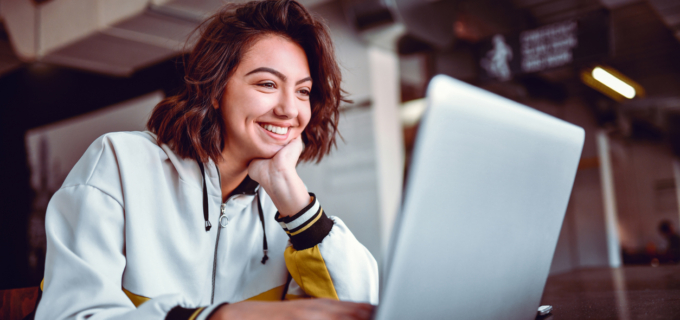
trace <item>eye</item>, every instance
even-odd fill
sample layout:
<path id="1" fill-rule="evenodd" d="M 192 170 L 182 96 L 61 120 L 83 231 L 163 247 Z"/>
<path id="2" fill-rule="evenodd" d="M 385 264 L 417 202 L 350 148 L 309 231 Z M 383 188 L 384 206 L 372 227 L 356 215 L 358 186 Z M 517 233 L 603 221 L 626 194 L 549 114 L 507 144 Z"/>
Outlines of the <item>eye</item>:
<path id="1" fill-rule="evenodd" d="M 264 87 L 262 88 L 272 89 L 276 88 L 276 87 L 275 83 L 271 82 L 265 82 L 257 84 L 257 86 Z"/>
<path id="2" fill-rule="evenodd" d="M 298 92 L 305 96 L 309 96 L 310 94 L 310 90 L 306 88 L 301 88 L 303 89 L 298 90 Z"/>

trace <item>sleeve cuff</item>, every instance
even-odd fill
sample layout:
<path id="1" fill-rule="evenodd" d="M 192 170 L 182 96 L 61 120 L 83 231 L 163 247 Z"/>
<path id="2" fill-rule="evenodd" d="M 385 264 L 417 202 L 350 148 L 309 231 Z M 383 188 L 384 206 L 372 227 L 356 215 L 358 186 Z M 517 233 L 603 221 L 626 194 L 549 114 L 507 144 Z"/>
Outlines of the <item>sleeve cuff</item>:
<path id="1" fill-rule="evenodd" d="M 316 197 L 313 193 L 309 193 L 313 200 L 311 203 L 296 214 L 292 216 L 282 217 L 278 211 L 275 217 L 276 219 L 289 236 L 295 250 L 302 250 L 314 247 L 323 240 L 330 231 L 333 225 L 333 221 L 327 217 L 323 210 L 320 206 Z"/>
<path id="2" fill-rule="evenodd" d="M 210 306 L 206 307 L 194 308 L 186 308 L 178 306 L 170 310 L 167 315 L 165 319 L 168 320 L 202 320 L 207 319 L 220 307 L 229 303 L 225 303 L 217 304 Z"/>
<path id="3" fill-rule="evenodd" d="M 225 303 L 216 304 L 203 308 L 203 309 L 195 318 L 195 320 L 202 320 L 209 319 L 219 307 L 229 304 L 227 302 L 223 302 Z"/>
<path id="4" fill-rule="evenodd" d="M 167 315 L 165 319 L 168 320 L 191 320 L 196 319 L 197 315 L 203 311 L 204 307 L 198 308 L 186 308 L 178 306 L 170 310 Z"/>

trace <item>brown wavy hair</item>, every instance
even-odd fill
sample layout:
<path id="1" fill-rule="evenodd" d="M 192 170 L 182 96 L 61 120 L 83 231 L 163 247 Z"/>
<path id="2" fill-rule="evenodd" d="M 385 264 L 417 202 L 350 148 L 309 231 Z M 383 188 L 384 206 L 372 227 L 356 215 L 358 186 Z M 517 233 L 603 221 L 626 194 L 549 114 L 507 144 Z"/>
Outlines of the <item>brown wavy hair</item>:
<path id="1" fill-rule="evenodd" d="M 341 88 L 341 73 L 335 58 L 333 45 L 327 28 L 324 23 L 314 17 L 300 4 L 293 0 L 266 0 L 237 4 L 227 4 L 201 24 L 196 30 L 199 34 L 197 42 L 184 61 L 185 75 L 183 87 L 177 95 L 165 98 L 155 107 L 147 124 L 147 128 L 156 134 L 158 144 L 167 144 L 182 158 L 194 158 L 206 163 L 210 158 L 217 163 L 222 157 L 221 152 L 224 147 L 225 128 L 219 111 L 213 108 L 212 101 L 221 101 L 229 78 L 236 69 L 244 55 L 256 41 L 268 35 L 279 35 L 300 45 L 306 54 L 312 79 L 314 85 L 310 93 L 311 118 L 301 137 L 306 146 L 300 157 L 301 161 L 319 161 L 335 146 L 341 101 L 347 101 Z"/>

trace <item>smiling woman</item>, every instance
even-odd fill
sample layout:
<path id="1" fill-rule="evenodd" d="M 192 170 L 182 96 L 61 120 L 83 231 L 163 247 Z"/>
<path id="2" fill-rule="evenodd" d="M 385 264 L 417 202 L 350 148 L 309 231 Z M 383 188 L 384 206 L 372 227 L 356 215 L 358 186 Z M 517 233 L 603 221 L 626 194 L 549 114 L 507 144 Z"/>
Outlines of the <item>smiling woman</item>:
<path id="1" fill-rule="evenodd" d="M 225 92 L 219 105 L 215 102 L 214 107 L 221 110 L 226 133 L 225 145 L 222 152 L 223 157 L 236 154 L 245 159 L 262 158 L 271 158 L 294 138 L 301 136 L 311 117 L 310 96 L 312 84 L 305 52 L 295 43 L 278 36 L 268 36 L 255 43 L 236 69 L 227 83 Z"/>
<path id="2" fill-rule="evenodd" d="M 259 40 L 275 36 L 280 38 L 278 44 L 287 41 L 304 52 L 305 68 L 295 72 L 306 71 L 311 83 L 307 84 L 311 111 L 314 116 L 301 136 L 306 148 L 299 158 L 304 161 L 313 160 L 319 161 L 334 147 L 339 116 L 339 105 L 343 99 L 343 92 L 340 86 L 342 79 L 335 57 L 333 45 L 325 25 L 313 17 L 296 1 L 263 1 L 240 5 L 229 4 L 199 26 L 200 38 L 185 62 L 186 83 L 181 93 L 161 102 L 149 120 L 148 128 L 157 133 L 161 143 L 175 143 L 178 154 L 184 157 L 199 158 L 204 162 L 208 158 L 217 159 L 223 151 L 224 131 L 223 123 L 215 120 L 220 114 L 209 109 L 218 101 L 222 101 L 227 85 L 240 65 L 243 59 L 248 58 L 247 52 L 262 58 L 266 55 L 259 51 Z M 249 74 L 268 73 L 282 81 L 288 79 L 288 75 L 270 65 L 262 64 L 254 69 L 242 70 Z M 275 45 L 268 48 L 267 56 L 273 59 L 284 49 Z M 262 87 L 276 88 L 273 80 L 270 84 L 260 83 Z M 294 61 L 279 60 L 286 65 Z M 296 86 L 303 79 L 294 79 Z M 311 90 L 312 82 L 316 86 Z"/>
<path id="3" fill-rule="evenodd" d="M 340 103 L 343 99 L 340 74 L 326 27 L 295 1 L 273 0 L 228 5 L 199 26 L 200 37 L 185 63 L 185 86 L 178 95 L 166 98 L 156 106 L 147 125 L 149 131 L 112 133 L 100 137 L 89 147 L 50 202 L 46 216 L 47 252 L 43 297 L 36 314 L 36 319 L 134 318 L 167 319 L 245 319 L 249 318 L 310 319 L 331 318 L 368 319 L 378 296 L 378 274 L 376 262 L 339 218 L 326 215 L 314 193 L 308 193 L 295 168 L 299 161 L 320 161 L 335 144 Z"/>

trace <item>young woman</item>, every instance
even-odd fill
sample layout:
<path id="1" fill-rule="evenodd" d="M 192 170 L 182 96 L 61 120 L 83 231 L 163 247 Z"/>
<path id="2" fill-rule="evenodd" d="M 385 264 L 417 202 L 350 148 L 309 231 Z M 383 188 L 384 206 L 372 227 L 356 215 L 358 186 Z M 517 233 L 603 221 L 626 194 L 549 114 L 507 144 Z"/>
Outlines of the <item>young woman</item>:
<path id="1" fill-rule="evenodd" d="M 187 83 L 179 95 L 164 99 L 155 109 L 147 125 L 150 132 L 124 132 L 107 134 L 97 139 L 84 154 L 50 202 L 45 220 L 48 243 L 43 297 L 36 314 L 39 319 L 367 319 L 378 298 L 378 272 L 375 260 L 337 217 L 327 216 L 314 194 L 309 193 L 294 169 L 299 161 L 321 160 L 334 146 L 342 92 L 340 74 L 326 27 L 293 0 L 273 0 L 226 6 L 200 26 L 200 38 L 185 63 Z M 328 299 L 297 299 L 308 297 Z"/>

